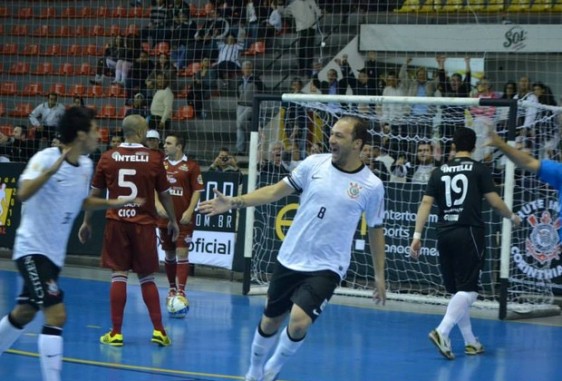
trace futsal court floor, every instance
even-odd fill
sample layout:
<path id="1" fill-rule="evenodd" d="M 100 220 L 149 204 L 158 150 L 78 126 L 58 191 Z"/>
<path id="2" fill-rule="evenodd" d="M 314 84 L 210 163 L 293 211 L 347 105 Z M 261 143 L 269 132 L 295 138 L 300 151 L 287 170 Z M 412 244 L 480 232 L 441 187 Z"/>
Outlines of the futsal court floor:
<path id="1" fill-rule="evenodd" d="M 288 363 L 280 375 L 280 380 L 291 381 L 475 381 L 553 381 L 562 379 L 562 317 L 514 321 L 500 321 L 494 318 L 473 318 L 474 330 L 487 351 L 479 356 L 464 356 L 462 338 L 456 328 L 451 337 L 456 358 L 452 361 L 444 359 L 428 340 L 427 333 L 438 324 L 445 307 L 426 308 L 419 305 L 390 302 L 382 308 L 367 300 L 335 297 L 311 330 L 303 347 Z M 99 269 L 67 266 L 59 283 L 65 292 L 68 320 L 64 330 L 64 360 L 62 380 L 71 381 L 108 380 L 131 381 L 197 381 L 242 380 L 247 367 L 251 341 L 265 301 L 263 296 L 242 296 L 240 283 L 214 279 L 190 278 L 187 292 L 192 307 L 184 320 L 170 319 L 164 313 L 164 323 L 173 342 L 170 347 L 161 348 L 149 342 L 152 330 L 135 275 L 130 278 L 123 330 L 125 345 L 119 349 L 99 344 L 99 337 L 110 328 L 109 302 L 109 273 Z M 40 381 L 37 339 L 42 323 L 40 317 L 26 328 L 26 332 L 9 351 L 0 356 L 0 381 Z M 0 315 L 4 315 L 10 310 L 22 285 L 11 261 L 0 259 Z M 157 280 L 162 300 L 167 292 L 165 277 L 161 274 Z"/>

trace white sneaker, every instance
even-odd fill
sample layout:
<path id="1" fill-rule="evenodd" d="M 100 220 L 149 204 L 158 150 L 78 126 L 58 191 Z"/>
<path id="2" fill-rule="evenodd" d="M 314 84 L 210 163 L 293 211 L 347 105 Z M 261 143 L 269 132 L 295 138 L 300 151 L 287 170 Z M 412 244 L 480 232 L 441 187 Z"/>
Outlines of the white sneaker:
<path id="1" fill-rule="evenodd" d="M 475 343 L 466 344 L 465 347 L 465 354 L 470 355 L 476 355 L 481 354 L 485 352 L 484 346 L 477 340 Z"/>
<path id="2" fill-rule="evenodd" d="M 437 330 L 434 330 L 429 333 L 429 338 L 432 343 L 436 346 L 441 354 L 446 358 L 452 361 L 455 357 L 452 351 L 450 342 L 449 338 L 441 335 Z"/>

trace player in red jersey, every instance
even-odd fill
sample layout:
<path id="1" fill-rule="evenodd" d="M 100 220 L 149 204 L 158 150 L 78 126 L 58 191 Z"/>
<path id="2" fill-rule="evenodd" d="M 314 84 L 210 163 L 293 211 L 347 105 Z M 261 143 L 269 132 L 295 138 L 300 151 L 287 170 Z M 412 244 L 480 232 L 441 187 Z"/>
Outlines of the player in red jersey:
<path id="1" fill-rule="evenodd" d="M 126 299 L 126 289 L 129 270 L 136 272 L 140 282 L 143 298 L 148 310 L 154 329 L 151 341 L 162 346 L 168 346 L 171 342 L 163 327 L 158 290 L 154 282 L 154 273 L 158 271 L 159 264 L 156 246 L 155 224 L 157 217 L 155 207 L 155 193 L 156 191 L 169 219 L 168 227 L 172 241 L 176 239 L 179 232 L 165 171 L 159 156 L 153 151 L 140 144 L 146 138 L 147 124 L 142 116 L 132 115 L 123 120 L 122 129 L 126 141 L 114 149 L 103 154 L 98 164 L 92 183 L 92 195 L 100 196 L 103 189 L 107 189 L 110 198 L 115 198 L 135 196 L 147 200 L 143 205 L 132 203 L 106 213 L 106 223 L 101 262 L 102 266 L 112 270 L 112 280 L 110 294 L 112 329 L 100 338 L 100 343 L 115 346 L 123 346 L 122 324 Z M 79 234 L 80 240 L 85 243 L 91 232 L 91 213 L 86 213 Z"/>
<path id="2" fill-rule="evenodd" d="M 165 268 L 170 287 L 168 298 L 178 295 L 185 297 L 185 287 L 187 282 L 189 265 L 188 260 L 188 246 L 191 241 L 194 228 L 192 220 L 194 211 L 200 198 L 200 192 L 203 188 L 203 183 L 199 165 L 196 161 L 187 158 L 183 151 L 185 146 L 185 139 L 170 133 L 165 140 L 164 149 L 167 157 L 164 161 L 164 165 L 168 179 L 171 185 L 170 190 L 180 229 L 179 238 L 174 242 L 166 229 L 168 222 L 164 207 L 157 200 L 156 204 L 158 213 L 161 218 L 158 223 L 162 247 L 166 253 Z"/>

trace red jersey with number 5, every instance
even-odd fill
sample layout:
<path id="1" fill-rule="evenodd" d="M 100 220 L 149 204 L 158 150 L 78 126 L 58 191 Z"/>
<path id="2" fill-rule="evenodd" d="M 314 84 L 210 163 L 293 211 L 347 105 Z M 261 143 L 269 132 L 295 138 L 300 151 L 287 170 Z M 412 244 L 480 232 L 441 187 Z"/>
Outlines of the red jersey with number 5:
<path id="1" fill-rule="evenodd" d="M 203 190 L 203 182 L 199 165 L 196 161 L 189 159 L 184 155 L 179 161 L 171 161 L 168 159 L 164 159 L 164 167 L 166 171 L 168 180 L 170 184 L 170 190 L 178 223 L 181 219 L 182 215 L 188 208 L 190 204 L 192 196 L 194 192 Z M 159 226 L 163 227 L 167 226 L 167 219 L 160 218 L 158 222 Z"/>
<path id="2" fill-rule="evenodd" d="M 104 153 L 98 163 L 92 183 L 92 188 L 107 189 L 109 198 L 128 197 L 138 197 L 146 200 L 143 206 L 133 203 L 128 204 L 118 209 L 108 209 L 105 218 L 144 225 L 156 223 L 155 199 L 154 192 L 161 193 L 171 188 L 166 176 L 166 172 L 162 164 L 161 155 L 139 144 L 124 143 L 115 149 Z"/>

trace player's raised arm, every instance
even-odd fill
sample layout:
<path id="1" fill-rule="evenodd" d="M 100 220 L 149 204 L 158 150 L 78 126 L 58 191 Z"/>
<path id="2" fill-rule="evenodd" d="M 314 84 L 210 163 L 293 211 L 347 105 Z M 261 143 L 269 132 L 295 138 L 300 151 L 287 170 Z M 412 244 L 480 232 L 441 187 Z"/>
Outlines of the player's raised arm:
<path id="1" fill-rule="evenodd" d="M 235 197 L 228 197 L 223 195 L 223 194 L 214 188 L 213 190 L 217 197 L 207 201 L 202 202 L 199 207 L 199 212 L 204 214 L 215 215 L 223 213 L 231 209 L 235 209 L 266 204 L 279 200 L 292 194 L 295 190 L 283 180 L 278 182 L 278 183 L 260 188 L 250 193 Z"/>

